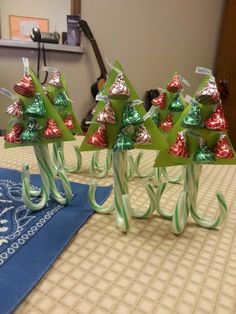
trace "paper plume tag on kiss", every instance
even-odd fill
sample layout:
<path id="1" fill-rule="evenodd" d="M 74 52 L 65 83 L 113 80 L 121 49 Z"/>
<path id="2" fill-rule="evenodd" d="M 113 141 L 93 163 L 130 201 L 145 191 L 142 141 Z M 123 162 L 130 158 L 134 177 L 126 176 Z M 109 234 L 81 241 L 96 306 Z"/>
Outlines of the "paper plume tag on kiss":
<path id="1" fill-rule="evenodd" d="M 181 82 L 185 84 L 186 86 L 190 87 L 190 83 L 181 75 L 178 75 Z"/>
<path id="2" fill-rule="evenodd" d="M 54 67 L 42 66 L 41 69 L 42 71 L 49 72 L 58 72 L 58 69 Z"/>
<path id="3" fill-rule="evenodd" d="M 24 73 L 25 75 L 29 75 L 30 71 L 29 66 L 29 59 L 24 57 L 22 57 L 22 60 L 24 68 Z"/>
<path id="4" fill-rule="evenodd" d="M 210 69 L 198 66 L 197 66 L 195 70 L 195 73 L 200 74 L 208 75 L 212 75 L 212 70 Z"/>
<path id="5" fill-rule="evenodd" d="M 188 95 L 185 96 L 185 101 L 190 104 L 193 105 L 198 105 L 198 102 L 190 96 Z"/>
<path id="6" fill-rule="evenodd" d="M 16 100 L 18 98 L 16 96 L 6 89 L 4 88 L 0 88 L 0 93 L 12 99 L 12 100 Z"/>

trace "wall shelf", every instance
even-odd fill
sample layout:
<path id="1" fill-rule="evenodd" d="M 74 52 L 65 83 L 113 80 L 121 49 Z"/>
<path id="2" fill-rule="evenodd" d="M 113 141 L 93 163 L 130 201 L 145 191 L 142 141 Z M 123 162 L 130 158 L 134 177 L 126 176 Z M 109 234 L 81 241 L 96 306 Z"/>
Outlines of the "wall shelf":
<path id="1" fill-rule="evenodd" d="M 31 49 L 36 50 L 38 47 L 38 43 L 34 42 L 26 41 L 22 41 L 10 40 L 0 39 L 0 47 L 14 48 Z M 45 42 L 44 46 L 46 50 L 54 51 L 57 52 L 74 53 L 81 54 L 79 53 L 84 53 L 84 49 L 82 47 L 78 46 L 71 46 L 56 44 L 46 44 Z"/>

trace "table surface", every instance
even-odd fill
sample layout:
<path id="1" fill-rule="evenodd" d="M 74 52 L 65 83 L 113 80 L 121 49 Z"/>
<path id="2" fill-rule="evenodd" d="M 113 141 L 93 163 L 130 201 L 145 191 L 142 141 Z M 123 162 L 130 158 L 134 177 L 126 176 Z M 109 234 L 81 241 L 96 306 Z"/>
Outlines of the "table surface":
<path id="1" fill-rule="evenodd" d="M 126 314 L 161 313 L 200 313 L 228 314 L 236 313 L 236 170 L 236 166 L 204 166 L 201 177 L 198 201 L 198 206 L 200 213 L 204 213 L 207 218 L 214 218 L 218 212 L 215 193 L 220 190 L 225 196 L 229 209 L 226 219 L 223 224 L 216 230 L 205 229 L 197 226 L 190 218 L 184 232 L 179 236 L 174 235 L 171 230 L 171 222 L 163 219 L 156 213 L 147 219 L 132 219 L 131 231 L 127 234 L 122 234 L 116 227 L 114 215 L 94 214 L 71 241 L 52 267 L 16 310 L 17 314 L 28 313 L 32 314 L 41 313 L 54 313 L 58 314 L 71 313 L 89 313 L 93 314 L 112 313 Z M 29 163 L 31 172 L 38 172 L 37 165 L 32 147 L 9 149 L 3 149 L 3 140 L 0 138 L 0 166 L 21 170 L 24 163 Z M 129 182 L 132 206 L 141 210 L 148 207 L 148 199 L 144 187 L 145 180 L 134 176 Z M 82 169 L 77 173 L 67 175 L 71 180 L 82 183 L 90 183 L 93 179 L 89 172 L 92 153 L 82 152 Z M 169 185 L 162 198 L 161 205 L 169 210 L 173 210 L 181 188 L 181 185 Z M 156 153 L 152 151 L 145 151 L 141 164 L 142 171 L 151 169 Z M 65 143 L 64 151 L 67 164 L 75 164 L 74 142 Z M 112 170 L 106 178 L 98 180 L 98 185 L 105 185 L 113 183 Z M 167 172 L 171 175 L 180 173 L 181 167 L 170 167 Z M 104 162 L 106 151 L 100 152 L 99 161 Z M 134 150 L 131 155 L 137 156 L 138 151 Z M 78 137 L 77 144 L 81 143 L 81 137 Z M 111 194 L 109 201 L 113 198 Z"/>

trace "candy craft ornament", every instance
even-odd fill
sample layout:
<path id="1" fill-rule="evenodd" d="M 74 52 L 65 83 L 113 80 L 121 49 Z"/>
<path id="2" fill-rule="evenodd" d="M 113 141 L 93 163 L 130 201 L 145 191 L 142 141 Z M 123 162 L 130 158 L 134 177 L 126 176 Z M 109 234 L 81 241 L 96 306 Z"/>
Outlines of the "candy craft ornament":
<path id="1" fill-rule="evenodd" d="M 18 98 L 14 103 L 8 106 L 6 110 L 6 113 L 12 116 L 14 116 L 18 118 L 21 118 L 23 115 L 23 110 L 21 102 L 20 102 Z"/>
<path id="2" fill-rule="evenodd" d="M 107 166 L 111 164 L 110 160 L 112 159 L 114 186 L 114 198 L 112 202 L 109 206 L 100 206 L 96 201 L 95 193 L 96 191 L 96 184 L 91 184 L 89 191 L 89 201 L 92 207 L 99 213 L 115 213 L 116 224 L 121 232 L 128 232 L 130 225 L 130 216 L 140 215 L 136 210 L 132 209 L 129 200 L 128 176 L 133 170 L 128 169 L 127 164 L 131 165 L 129 151 L 135 148 L 153 149 L 166 148 L 167 144 L 165 143 L 164 136 L 156 126 L 151 117 L 145 110 L 143 102 L 139 98 L 133 87 L 124 73 L 122 68 L 117 60 L 108 75 L 103 90 L 97 96 L 98 103 L 88 130 L 80 148 L 82 151 L 101 150 L 103 147 L 96 146 L 90 143 L 89 139 L 93 136 L 96 131 L 96 126 L 97 122 L 106 124 L 106 132 L 107 148 L 111 153 L 112 158 L 107 161 Z M 115 113 L 116 120 L 114 124 L 108 123 L 107 119 L 101 119 L 101 112 L 103 117 L 107 98 L 108 98 Z M 145 186 L 149 197 L 150 203 L 147 210 L 143 210 L 142 215 L 147 216 L 154 210 L 155 197 L 149 183 Z M 98 163 L 93 159 L 91 165 L 90 172 L 95 172 L 98 167 Z M 132 166 L 134 170 L 134 162 L 132 159 Z"/>
<path id="3" fill-rule="evenodd" d="M 177 137 L 176 142 L 172 145 L 171 145 L 169 149 L 169 153 L 173 155 L 185 158 L 188 158 L 189 156 L 189 152 L 187 148 L 186 141 L 186 136 L 184 131 L 177 133 Z"/>
<path id="4" fill-rule="evenodd" d="M 96 121 L 98 122 L 111 124 L 115 124 L 116 122 L 115 112 L 110 102 L 111 101 L 108 101 L 103 109 L 98 113 Z"/>
<path id="5" fill-rule="evenodd" d="M 204 88 L 203 88 L 198 92 L 196 93 L 195 98 L 199 103 L 210 105 L 213 104 L 218 104 L 220 100 L 220 94 L 217 87 L 215 79 L 213 76 L 211 76 L 206 84 Z"/>
<path id="6" fill-rule="evenodd" d="M 121 132 L 120 132 L 117 137 L 116 141 L 113 147 L 113 151 L 116 152 L 120 152 L 129 150 L 134 149 L 134 143 L 125 133 Z"/>
<path id="7" fill-rule="evenodd" d="M 118 74 L 114 82 L 110 88 L 109 92 L 109 96 L 112 97 L 117 97 L 121 96 L 123 97 L 127 97 L 131 94 L 130 93 L 125 81 L 124 72 L 123 74 L 122 72 Z"/>
<path id="8" fill-rule="evenodd" d="M 18 144 L 22 143 L 22 141 L 20 135 L 23 129 L 22 125 L 19 123 L 15 123 L 13 126 L 11 131 L 5 135 L 4 139 L 9 142 Z"/>
<path id="9" fill-rule="evenodd" d="M 68 114 L 66 118 L 64 119 L 64 123 L 67 127 L 69 129 L 73 129 L 75 127 L 72 114 Z"/>
<path id="10" fill-rule="evenodd" d="M 167 114 L 166 119 L 162 122 L 160 124 L 160 129 L 164 131 L 169 131 L 173 126 L 173 118 L 172 120 L 173 114 L 171 112 Z"/>
<path id="11" fill-rule="evenodd" d="M 125 107 L 123 114 L 122 121 L 122 126 L 124 127 L 132 124 L 133 125 L 137 125 L 143 123 L 143 119 L 141 115 L 138 112 L 132 105 L 128 104 Z"/>
<path id="12" fill-rule="evenodd" d="M 58 94 L 56 98 L 54 99 L 53 103 L 55 106 L 62 107 L 66 107 L 70 104 L 70 100 L 64 91 L 62 91 L 62 92 Z"/>
<path id="13" fill-rule="evenodd" d="M 48 97 L 54 105 L 54 107 L 64 122 L 64 124 L 71 133 L 72 135 L 76 135 L 83 134 L 73 109 L 74 102 L 70 99 L 68 90 L 66 80 L 63 73 L 59 72 L 59 70 L 55 68 L 50 69 L 54 70 L 48 84 L 46 88 L 46 92 Z M 52 155 L 56 170 L 58 167 L 62 167 L 66 172 L 72 173 L 77 172 L 80 170 L 82 163 L 82 157 L 78 145 L 75 145 L 74 148 L 77 161 L 75 165 L 67 165 L 64 153 L 64 146 L 63 142 L 59 140 L 53 142 L 53 146 Z"/>
<path id="14" fill-rule="evenodd" d="M 192 104 L 191 107 L 190 111 L 188 113 L 184 118 L 182 122 L 182 126 L 188 128 L 201 128 L 203 124 L 201 115 L 201 111 L 199 105 L 196 104 Z"/>
<path id="15" fill-rule="evenodd" d="M 230 145 L 228 140 L 225 134 L 221 134 L 214 149 L 215 156 L 218 158 L 221 158 L 230 159 L 234 157 L 234 154 L 231 146 Z"/>
<path id="16" fill-rule="evenodd" d="M 214 162 L 216 160 L 215 157 L 214 153 L 210 150 L 205 141 L 201 140 L 200 143 L 199 147 L 196 152 L 194 156 L 193 155 L 193 159 L 196 163 L 203 164 L 210 164 Z"/>
<path id="17" fill-rule="evenodd" d="M 56 138 L 60 138 L 61 136 L 61 132 L 57 125 L 56 121 L 53 119 L 49 119 L 47 123 L 46 128 L 43 133 L 43 136 L 46 138 L 52 138 L 50 139 Z"/>
<path id="18" fill-rule="evenodd" d="M 169 106 L 169 110 L 173 112 L 182 112 L 184 109 L 184 104 L 183 104 L 179 95 L 177 95 L 172 102 L 171 102 Z"/>
<path id="19" fill-rule="evenodd" d="M 46 111 L 43 100 L 42 96 L 38 93 L 36 93 L 33 102 L 28 106 L 24 112 L 24 114 L 31 117 L 40 118 L 45 117 Z"/>
<path id="20" fill-rule="evenodd" d="M 38 125 L 36 120 L 34 119 L 30 120 L 29 120 L 28 124 L 25 130 L 22 132 L 20 136 L 21 136 L 22 142 L 29 143 L 38 143 L 40 141 L 40 137 L 38 131 Z"/>
<path id="21" fill-rule="evenodd" d="M 152 105 L 153 105 L 161 109 L 162 111 L 165 108 L 166 104 L 166 98 L 167 96 L 165 92 L 164 92 L 157 97 L 151 100 Z"/>
<path id="22" fill-rule="evenodd" d="M 138 128 L 136 132 L 136 134 L 135 143 L 140 144 L 147 144 L 151 143 L 151 137 L 149 133 L 147 131 L 146 126 L 145 128 L 144 124 L 141 124 Z"/>
<path id="23" fill-rule="evenodd" d="M 172 220 L 172 229 L 175 234 L 181 234 L 186 226 L 189 215 L 199 226 L 210 229 L 220 226 L 226 217 L 227 207 L 224 197 L 221 193 L 216 193 L 217 202 L 220 210 L 214 219 L 210 219 L 201 214 L 197 208 L 197 199 L 201 172 L 204 167 L 213 167 L 216 165 L 236 165 L 236 159 L 234 150 L 226 133 L 227 127 L 227 122 L 225 121 L 222 103 L 219 98 L 219 94 L 216 88 L 215 80 L 211 80 L 211 75 L 205 75 L 196 92 L 193 98 L 187 95 L 184 99 L 188 104 L 175 123 L 174 127 L 169 131 L 167 141 L 170 143 L 168 151 L 160 151 L 155 160 L 155 167 L 160 167 L 184 165 L 184 184 L 175 206 L 172 211 L 165 211 L 157 201 L 157 210 L 163 217 Z M 157 188 L 156 195 L 160 197 L 165 189 L 165 184 L 160 184 Z"/>
<path id="24" fill-rule="evenodd" d="M 219 103 L 214 111 L 210 116 L 205 122 L 205 126 L 210 130 L 227 131 L 228 127 L 228 124 L 225 118 L 224 113 L 223 107 L 221 103 Z"/>
<path id="25" fill-rule="evenodd" d="M 182 89 L 183 87 L 183 86 L 178 75 L 175 75 L 173 79 L 171 80 L 167 86 L 167 90 L 172 93 L 176 93 Z"/>
<path id="26" fill-rule="evenodd" d="M 95 133 L 91 136 L 89 140 L 89 144 L 91 144 L 100 147 L 107 147 L 106 133 L 106 129 L 105 125 L 103 125 L 99 127 Z"/>
<path id="27" fill-rule="evenodd" d="M 23 114 L 18 114 L 16 123 L 12 126 L 13 119 L 9 119 L 4 146 L 6 148 L 12 148 L 22 146 L 32 146 L 35 154 L 41 179 L 41 186 L 38 192 L 32 189 L 30 181 L 30 172 L 28 164 L 24 164 L 22 170 L 22 198 L 26 208 L 35 211 L 41 210 L 47 206 L 49 201 L 53 199 L 60 204 L 67 205 L 72 198 L 72 192 L 70 183 L 60 166 L 55 170 L 52 163 L 50 153 L 48 148 L 48 144 L 57 141 L 60 135 L 60 141 L 70 141 L 75 139 L 64 124 L 55 107 L 46 96 L 39 80 L 33 71 L 30 69 L 28 59 L 23 58 L 24 68 L 24 75 L 22 80 L 13 86 L 16 93 L 15 98 L 19 100 Z M 11 106 L 7 113 L 18 113 L 18 108 Z M 58 189 L 57 181 L 60 181 L 60 192 Z M 14 99 L 13 94 L 10 98 Z"/>
<path id="28" fill-rule="evenodd" d="M 60 72 L 58 71 L 56 71 L 53 75 L 53 77 L 49 80 L 48 84 L 56 87 L 62 87 L 62 84 L 60 76 Z"/>
<path id="29" fill-rule="evenodd" d="M 32 79 L 30 75 L 26 74 L 25 74 L 21 80 L 20 82 L 16 83 L 13 87 L 14 90 L 17 94 L 28 97 L 33 97 L 35 93 L 35 87 Z"/>

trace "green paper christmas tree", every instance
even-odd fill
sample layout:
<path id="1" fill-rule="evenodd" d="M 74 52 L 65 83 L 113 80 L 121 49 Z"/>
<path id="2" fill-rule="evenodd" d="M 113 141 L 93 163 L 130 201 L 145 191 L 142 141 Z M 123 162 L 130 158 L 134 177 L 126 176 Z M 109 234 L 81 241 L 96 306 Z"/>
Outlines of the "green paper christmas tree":
<path id="1" fill-rule="evenodd" d="M 189 104 L 180 116 L 174 127 L 169 133 L 167 141 L 169 142 L 169 148 L 158 155 L 155 162 L 155 166 L 166 166 L 190 164 L 192 165 L 197 164 L 236 164 L 236 156 L 227 134 L 227 121 L 225 120 L 223 108 L 219 93 L 216 86 L 214 77 L 207 75 L 203 80 L 196 92 L 194 99 L 190 99 L 191 104 Z"/>
<path id="2" fill-rule="evenodd" d="M 49 81 L 47 86 L 46 91 L 48 97 L 51 101 L 54 107 L 57 111 L 68 129 L 74 135 L 84 134 L 83 133 L 78 123 L 75 113 L 74 113 L 72 100 L 70 99 L 68 90 L 66 82 L 64 75 L 56 69 L 55 70 L 52 77 Z M 82 163 L 82 158 L 78 144 L 74 146 L 77 161 L 75 165 L 71 166 L 66 164 L 64 152 L 63 142 L 57 142 L 53 143 L 53 160 L 57 168 L 60 164 L 66 172 L 74 173 L 79 171 L 81 167 Z M 58 156 L 58 152 L 60 152 L 61 156 Z"/>
<path id="3" fill-rule="evenodd" d="M 59 203 L 65 205 L 69 203 L 72 198 L 72 192 L 70 183 L 65 175 L 64 170 L 59 167 L 56 174 L 50 156 L 47 143 L 51 143 L 74 140 L 73 136 L 64 123 L 57 111 L 46 96 L 38 79 L 29 67 L 28 59 L 23 58 L 24 68 L 24 74 L 21 80 L 15 84 L 13 88 L 17 95 L 13 104 L 7 108 L 7 112 L 11 117 L 8 124 L 8 129 L 5 138 L 5 148 L 29 145 L 33 147 L 38 164 L 39 171 L 41 175 L 42 187 L 38 192 L 31 189 L 30 180 L 29 164 L 24 164 L 22 172 L 22 196 L 25 206 L 33 210 L 40 210 L 47 206 L 48 200 L 52 197 Z M 56 181 L 56 176 L 61 182 L 64 192 L 64 197 L 57 187 Z M 58 155 L 62 162 L 61 152 L 58 152 Z M 15 98 L 12 94 L 11 98 Z"/>
<path id="4" fill-rule="evenodd" d="M 129 81 L 118 61 L 116 61 L 112 69 L 108 75 L 106 83 L 97 97 L 99 101 L 94 114 L 91 124 L 81 145 L 81 151 L 88 151 L 106 149 L 112 150 L 113 169 L 114 175 L 114 200 L 112 204 L 106 208 L 98 205 L 95 200 L 95 195 L 96 185 L 92 184 L 89 191 L 89 200 L 92 207 L 97 211 L 101 213 L 109 213 L 115 210 L 116 214 L 116 222 L 119 229 L 123 232 L 129 231 L 129 216 L 134 210 L 130 207 L 129 197 L 127 167 L 127 151 L 137 148 L 157 150 L 166 148 L 166 143 L 164 137 L 158 129 L 150 116 L 147 116 L 142 101 L 139 100 L 136 92 Z M 153 190 L 149 184 L 146 188 L 150 199 L 150 205 L 147 212 L 153 211 L 155 195 Z"/>
<path id="5" fill-rule="evenodd" d="M 62 119 L 67 127 L 72 133 L 73 134 L 83 134 L 83 133 L 80 127 L 73 109 L 72 102 L 72 100 L 70 99 L 68 90 L 65 78 L 63 73 L 56 71 L 53 75 L 49 82 L 47 86 L 47 94 L 53 105 L 54 105 Z"/>
<path id="6" fill-rule="evenodd" d="M 186 107 L 186 103 L 183 96 L 183 84 L 182 80 L 182 76 L 175 73 L 170 81 L 167 85 L 165 89 L 162 89 L 160 95 L 152 100 L 151 102 L 156 109 L 156 111 L 153 117 L 154 121 L 162 132 L 166 135 L 171 131 L 178 119 L 180 115 Z"/>
<path id="7" fill-rule="evenodd" d="M 109 90 L 116 79 L 118 74 L 116 69 L 123 73 L 123 69 L 117 60 L 114 64 L 114 68 L 110 71 L 105 85 L 99 95 L 101 100 L 98 103 L 90 126 L 80 147 L 81 151 L 89 151 L 105 149 L 109 149 L 117 151 L 128 150 L 136 148 L 139 149 L 143 149 L 160 150 L 165 148 L 166 144 L 163 136 L 157 128 L 151 118 L 143 121 L 143 118 L 146 113 L 142 101 L 138 101 L 138 96 L 136 92 L 126 76 L 124 76 L 125 85 L 126 85 L 129 91 L 129 95 L 125 95 L 118 97 L 109 95 Z M 95 134 L 95 138 L 103 139 L 101 141 L 95 144 L 92 139 Z M 101 134 L 104 137 L 100 137 Z"/>
<path id="8" fill-rule="evenodd" d="M 18 99 L 15 104 L 9 105 L 12 106 L 6 110 L 10 116 L 7 131 L 5 138 L 5 148 L 39 144 L 46 144 L 57 141 L 68 141 L 75 140 L 72 134 L 66 127 L 57 111 L 45 94 L 39 81 L 32 70 L 30 70 L 29 75 L 25 75 L 19 82 L 15 84 L 14 89 L 16 91 Z M 14 111 L 14 107 L 18 106 L 16 111 Z"/>
<path id="9" fill-rule="evenodd" d="M 215 193 L 217 198 L 220 211 L 216 218 L 210 220 L 200 215 L 197 209 L 197 198 L 201 171 L 204 164 L 217 165 L 236 164 L 236 158 L 234 150 L 227 135 L 227 122 L 224 116 L 224 112 L 219 92 L 216 85 L 215 78 L 209 73 L 203 80 L 196 92 L 194 98 L 186 97 L 189 104 L 180 116 L 174 127 L 169 133 L 168 137 L 169 149 L 160 152 L 156 159 L 155 164 L 156 167 L 183 165 L 187 165 L 183 168 L 185 173 L 184 180 L 184 184 L 175 207 L 172 213 L 166 212 L 162 209 L 161 212 L 164 217 L 172 220 L 172 228 L 175 234 L 179 234 L 183 231 L 188 219 L 189 213 L 193 220 L 199 225 L 205 228 L 216 228 L 224 221 L 227 211 L 227 206 L 223 195 L 219 192 Z M 157 194 L 162 196 L 165 187 L 162 182 L 158 187 Z"/>

